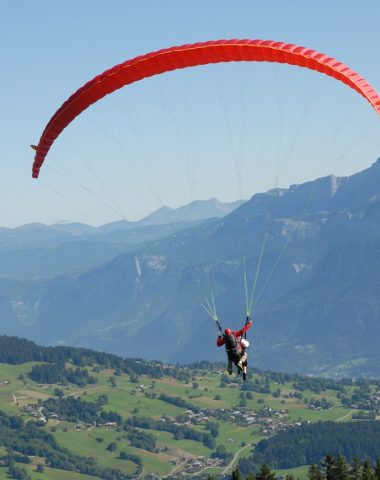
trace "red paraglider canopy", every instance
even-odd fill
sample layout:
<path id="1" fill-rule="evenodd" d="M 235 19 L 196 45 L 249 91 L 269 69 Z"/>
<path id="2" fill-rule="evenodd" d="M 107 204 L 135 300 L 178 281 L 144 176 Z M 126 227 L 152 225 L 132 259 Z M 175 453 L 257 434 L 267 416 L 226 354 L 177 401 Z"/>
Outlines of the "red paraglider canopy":
<path id="1" fill-rule="evenodd" d="M 89 106 L 108 94 L 124 86 L 148 77 L 174 70 L 208 64 L 235 61 L 263 61 L 289 64 L 311 69 L 332 77 L 346 84 L 359 93 L 371 104 L 378 114 L 380 114 L 380 97 L 371 85 L 357 73 L 342 63 L 326 55 L 304 47 L 279 42 L 259 40 L 220 40 L 173 47 L 146 54 L 126 61 L 107 70 L 88 82 L 67 99 L 52 117 L 42 133 L 38 146 L 32 146 L 36 151 L 32 175 L 37 178 L 45 158 L 54 141 L 71 121 Z"/>

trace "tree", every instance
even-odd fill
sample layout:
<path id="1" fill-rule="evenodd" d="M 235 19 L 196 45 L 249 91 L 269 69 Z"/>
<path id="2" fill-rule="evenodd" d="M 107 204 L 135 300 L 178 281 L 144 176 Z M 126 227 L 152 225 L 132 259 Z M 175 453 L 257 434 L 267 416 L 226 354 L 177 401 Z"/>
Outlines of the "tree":
<path id="1" fill-rule="evenodd" d="M 210 431 L 211 435 L 215 438 L 219 435 L 219 425 L 218 423 L 210 422 Z"/>
<path id="2" fill-rule="evenodd" d="M 36 471 L 39 473 L 44 473 L 44 465 L 40 463 L 38 464 L 37 465 Z"/>
<path id="3" fill-rule="evenodd" d="M 323 478 L 322 474 L 318 468 L 315 464 L 311 464 L 308 471 L 308 476 L 309 480 L 322 480 Z"/>
<path id="4" fill-rule="evenodd" d="M 375 469 L 375 476 L 376 480 L 380 480 L 380 459 L 377 459 Z"/>
<path id="5" fill-rule="evenodd" d="M 264 465 L 261 465 L 259 472 L 256 476 L 256 480 L 276 480 L 276 474 L 270 470 L 270 469 L 266 464 L 262 464 Z"/>
<path id="6" fill-rule="evenodd" d="M 333 456 L 331 455 L 327 455 L 322 463 L 322 467 L 323 467 L 326 480 L 336 480 L 335 477 L 335 470 L 334 468 L 335 464 L 335 460 Z"/>
<path id="7" fill-rule="evenodd" d="M 361 478 L 362 470 L 362 466 L 358 458 L 356 457 L 354 457 L 351 462 L 350 470 L 350 474 L 351 480 L 360 480 Z"/>
<path id="8" fill-rule="evenodd" d="M 243 480 L 242 474 L 240 472 L 237 468 L 235 469 L 234 469 L 232 473 L 231 480 Z"/>
<path id="9" fill-rule="evenodd" d="M 349 467 L 345 459 L 342 455 L 338 455 L 334 463 L 334 475 L 335 479 L 344 480 L 349 480 Z"/>
<path id="10" fill-rule="evenodd" d="M 62 398 L 64 395 L 64 391 L 61 389 L 57 387 L 54 390 L 54 395 L 57 397 Z"/>
<path id="11" fill-rule="evenodd" d="M 111 452 L 113 452 L 117 449 L 117 445 L 116 442 L 110 442 L 108 446 L 107 445 L 107 450 Z"/>
<path id="12" fill-rule="evenodd" d="M 366 461 L 363 463 L 362 476 L 362 480 L 375 480 L 375 475 L 373 471 L 369 462 L 370 461 Z"/>
<path id="13" fill-rule="evenodd" d="M 213 436 L 209 435 L 204 435 L 203 440 L 203 444 L 207 447 L 211 449 L 214 449 L 216 444 Z"/>
<path id="14" fill-rule="evenodd" d="M 225 446 L 221 444 L 216 447 L 215 453 L 219 458 L 223 458 L 226 452 L 226 450 Z"/>
<path id="15" fill-rule="evenodd" d="M 18 480 L 31 480 L 31 478 L 28 474 L 26 470 L 24 468 L 20 468 L 15 466 L 10 466 L 9 469 L 9 474 L 11 477 L 12 478 Z"/>

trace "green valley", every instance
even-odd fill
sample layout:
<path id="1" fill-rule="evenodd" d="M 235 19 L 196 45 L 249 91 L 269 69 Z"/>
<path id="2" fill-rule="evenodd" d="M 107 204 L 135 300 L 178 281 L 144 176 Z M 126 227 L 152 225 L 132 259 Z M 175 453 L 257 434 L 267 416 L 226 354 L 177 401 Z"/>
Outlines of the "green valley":
<path id="1" fill-rule="evenodd" d="M 138 478 L 152 479 L 196 477 L 205 474 L 230 474 L 242 459 L 255 455 L 255 446 L 261 441 L 318 422 L 334 421 L 336 425 L 355 419 L 376 420 L 380 409 L 380 381 L 333 380 L 257 371 L 250 372 L 246 383 L 237 376 L 227 376 L 222 364 L 199 363 L 187 366 L 175 366 L 135 359 L 129 360 L 88 350 L 35 347 L 29 358 L 40 356 L 42 362 L 34 361 L 12 365 L 8 363 L 0 363 L 0 409 L 6 417 L 0 430 L 0 445 L 6 448 L 1 456 L 5 465 L 7 455 L 28 455 L 30 463 L 21 464 L 33 479 Z M 50 456 L 10 442 L 13 427 L 6 424 L 8 418 L 23 420 L 19 436 L 34 435 L 35 442 L 46 441 L 56 453 Z M 34 376 L 50 374 L 53 370 L 66 377 L 58 383 L 41 382 Z M 35 345 L 20 340 L 18 344 L 20 350 Z M 0 469 L 0 478 L 6 478 L 7 465 Z M 59 363 L 52 362 L 56 354 L 60 359 Z M 286 465 L 297 469 L 303 465 Z M 49 356 L 52 363 L 46 362 Z"/>

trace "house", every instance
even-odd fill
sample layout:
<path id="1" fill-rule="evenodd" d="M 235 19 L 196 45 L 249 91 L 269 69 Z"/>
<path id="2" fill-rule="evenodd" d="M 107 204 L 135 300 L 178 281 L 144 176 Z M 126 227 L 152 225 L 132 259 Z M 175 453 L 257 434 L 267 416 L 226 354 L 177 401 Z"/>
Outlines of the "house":
<path id="1" fill-rule="evenodd" d="M 117 427 L 117 422 L 106 422 L 105 425 L 108 428 L 113 428 Z"/>

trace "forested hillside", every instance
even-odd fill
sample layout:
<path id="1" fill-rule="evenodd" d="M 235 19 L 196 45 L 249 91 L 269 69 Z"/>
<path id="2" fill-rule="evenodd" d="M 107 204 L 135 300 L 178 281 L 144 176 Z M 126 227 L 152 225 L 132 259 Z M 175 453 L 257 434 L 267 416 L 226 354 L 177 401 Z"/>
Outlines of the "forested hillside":
<path id="1" fill-rule="evenodd" d="M 225 365 L 202 362 L 183 366 L 139 359 L 124 359 L 115 355 L 70 347 L 43 347 L 26 340 L 3 336 L 0 341 L 0 474 L 21 470 L 39 479 L 90 480 L 86 475 L 96 478 L 119 480 L 143 477 L 151 480 L 193 478 L 203 479 L 207 475 L 228 479 L 237 468 L 246 475 L 259 472 L 264 463 L 277 472 L 304 472 L 300 478 L 305 478 L 307 468 L 314 463 L 323 471 L 320 460 L 329 453 L 345 455 L 350 462 L 354 456 L 369 461 L 367 468 L 375 468 L 379 448 L 380 380 L 331 379 L 249 369 L 246 383 L 238 375 L 226 376 Z"/>

